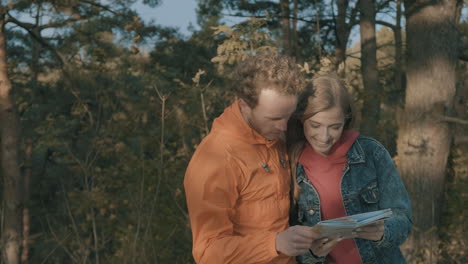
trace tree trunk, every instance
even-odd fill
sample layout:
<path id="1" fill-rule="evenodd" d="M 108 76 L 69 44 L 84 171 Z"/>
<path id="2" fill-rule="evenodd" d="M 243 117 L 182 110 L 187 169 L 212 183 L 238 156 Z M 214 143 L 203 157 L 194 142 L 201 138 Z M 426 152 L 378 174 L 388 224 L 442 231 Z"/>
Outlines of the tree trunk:
<path id="1" fill-rule="evenodd" d="M 402 59 L 403 49 L 401 27 L 401 17 L 402 13 L 401 4 L 402 0 L 397 0 L 396 7 L 396 24 L 394 32 L 395 44 L 395 79 L 394 77 L 395 85 L 395 89 L 398 93 L 402 93 L 403 91 L 403 85 L 402 81 L 403 81 Z"/>
<path id="2" fill-rule="evenodd" d="M 361 70 L 364 87 L 364 99 L 362 111 L 362 115 L 363 119 L 361 125 L 361 132 L 365 134 L 374 137 L 378 136 L 376 132 L 380 114 L 381 88 L 379 83 L 377 59 L 376 57 L 377 49 L 375 29 L 375 9 L 373 0 L 360 0 L 360 24 L 361 46 Z"/>
<path id="3" fill-rule="evenodd" d="M 3 261 L 8 264 L 15 264 L 19 263 L 21 244 L 21 231 L 22 225 L 21 217 L 22 213 L 21 206 L 21 189 L 22 183 L 18 163 L 19 126 L 17 113 L 11 95 L 11 83 L 8 77 L 7 70 L 7 55 L 5 35 L 5 21 L 3 16 L 0 23 L 0 116 L 1 138 L 1 154 L 3 185 L 3 197 L 5 206 L 4 211 L 4 224 L 2 236 L 2 244 L 3 242 L 2 254 Z"/>
<path id="4" fill-rule="evenodd" d="M 293 41 L 294 51 L 295 57 L 297 62 L 301 63 L 302 61 L 300 49 L 298 39 L 297 27 L 298 9 L 298 4 L 297 0 L 293 0 L 293 27 L 292 31 L 293 35 Z"/>
<path id="5" fill-rule="evenodd" d="M 31 224 L 30 207 L 30 184 L 32 173 L 32 158 L 33 144 L 32 135 L 23 135 L 25 148 L 24 150 L 23 183 L 23 212 L 22 216 L 23 224 L 22 232 L 23 237 L 22 244 L 21 263 L 27 263 L 29 259 L 30 229 Z M 39 73 L 39 61 L 41 49 L 41 45 L 39 42 L 32 38 L 31 49 L 31 59 L 30 63 L 31 77 L 31 85 L 33 89 L 37 89 Z M 32 30 L 36 36 L 41 36 L 40 26 L 42 5 L 38 5 L 37 7 L 35 19 L 35 25 Z M 38 92 L 33 92 L 33 101 L 35 98 L 34 94 Z"/>
<path id="6" fill-rule="evenodd" d="M 336 22 L 336 32 L 335 30 L 336 38 L 335 54 L 336 62 L 336 67 L 338 75 L 343 78 L 345 75 L 345 69 L 344 65 L 346 58 L 346 51 L 347 43 L 349 36 L 350 32 L 350 28 L 346 22 L 346 18 L 348 5 L 348 0 L 338 0 L 337 3 L 338 12 Z"/>
<path id="7" fill-rule="evenodd" d="M 281 22 L 283 35 L 283 44 L 284 52 L 287 56 L 292 54 L 291 49 L 291 41 L 290 18 L 289 20 L 290 15 L 289 0 L 281 0 L 280 3 L 281 10 L 282 16 Z"/>
<path id="8" fill-rule="evenodd" d="M 30 182 L 32 171 L 32 141 L 28 140 L 25 147 L 24 168 L 24 187 L 23 202 L 24 206 L 23 211 L 23 237 L 22 246 L 21 263 L 27 263 L 29 258 L 29 245 L 30 223 L 30 213 L 29 209 L 30 189 Z"/>
<path id="9" fill-rule="evenodd" d="M 397 146 L 398 158 L 398 166 L 412 200 L 414 226 L 412 235 L 408 243 L 412 252 L 406 252 L 411 255 L 420 254 L 425 258 L 422 263 L 437 263 L 437 257 L 439 237 L 435 228 L 439 226 L 440 220 L 446 174 L 447 160 L 450 149 L 451 135 L 448 124 L 440 117 L 452 112 L 456 83 L 457 47 L 458 42 L 455 21 L 456 0 L 446 1 L 414 1 L 406 0 L 405 5 L 405 12 L 407 24 L 407 85 L 404 112 L 399 118 L 399 129 Z"/>
<path id="10" fill-rule="evenodd" d="M 318 57 L 319 61 L 322 61 L 323 54 L 322 53 L 321 33 L 320 20 L 320 10 L 317 0 L 314 0 L 314 4 L 316 11 L 315 20 L 316 18 L 316 25 L 317 43 L 317 49 Z M 338 45 L 339 44 L 335 45 L 338 46 Z"/>

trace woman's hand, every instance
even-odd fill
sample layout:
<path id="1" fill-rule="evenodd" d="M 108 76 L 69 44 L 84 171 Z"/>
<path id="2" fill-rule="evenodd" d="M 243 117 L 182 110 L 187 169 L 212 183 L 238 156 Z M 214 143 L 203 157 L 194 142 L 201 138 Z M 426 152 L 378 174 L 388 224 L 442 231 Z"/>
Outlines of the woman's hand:
<path id="1" fill-rule="evenodd" d="M 365 226 L 365 227 L 358 228 L 356 231 L 356 237 L 369 240 L 378 241 L 382 239 L 384 232 L 384 220 L 380 220 L 373 224 Z"/>

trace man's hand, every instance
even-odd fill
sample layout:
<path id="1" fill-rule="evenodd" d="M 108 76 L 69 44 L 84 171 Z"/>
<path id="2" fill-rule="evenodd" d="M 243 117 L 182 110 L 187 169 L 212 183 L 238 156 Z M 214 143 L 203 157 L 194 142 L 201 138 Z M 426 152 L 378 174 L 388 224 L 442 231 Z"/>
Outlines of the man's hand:
<path id="1" fill-rule="evenodd" d="M 378 241 L 382 239 L 384 232 L 384 220 L 381 220 L 377 222 L 376 223 L 359 228 L 356 231 L 356 237 L 357 237 L 369 240 Z"/>
<path id="2" fill-rule="evenodd" d="M 310 249 L 313 254 L 314 255 L 318 257 L 325 256 L 329 254 L 337 244 L 339 242 L 344 238 L 339 237 L 337 238 L 329 238 L 324 240 L 320 240 L 321 243 L 317 243 Z"/>
<path id="3" fill-rule="evenodd" d="M 298 225 L 290 227 L 284 231 L 279 233 L 276 238 L 276 247 L 277 251 L 289 256 L 295 256 L 300 255 L 306 253 L 309 249 L 317 247 L 322 244 L 329 239 L 325 238 L 322 238 L 318 232 L 314 231 L 312 227 L 306 226 L 302 226 Z"/>

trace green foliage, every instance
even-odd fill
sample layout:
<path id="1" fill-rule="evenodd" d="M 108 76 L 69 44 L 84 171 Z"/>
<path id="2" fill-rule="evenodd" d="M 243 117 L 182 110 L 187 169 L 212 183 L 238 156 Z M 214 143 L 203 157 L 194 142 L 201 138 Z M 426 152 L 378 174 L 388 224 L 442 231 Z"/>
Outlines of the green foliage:
<path id="1" fill-rule="evenodd" d="M 179 139 L 193 135 L 179 131 L 179 123 L 169 121 L 176 113 L 177 100 L 188 100 L 171 96 L 166 109 L 162 109 L 154 87 L 161 85 L 166 92 L 173 90 L 181 94 L 188 94 L 174 79 L 191 79 L 190 66 L 201 65 L 197 60 L 187 63 L 188 72 L 182 69 L 167 75 L 153 72 L 153 59 L 145 54 L 135 55 L 134 48 L 118 44 L 129 40 L 136 44 L 146 36 L 167 36 L 171 31 L 154 27 L 145 27 L 130 11 L 130 15 L 114 16 L 102 14 L 75 22 L 61 24 L 57 36 L 49 48 L 68 55 L 66 68 L 62 68 L 51 50 L 34 45 L 29 35 L 20 30 L 9 31 L 10 75 L 14 83 L 14 90 L 25 138 L 34 141 L 32 187 L 31 201 L 27 203 L 33 216 L 31 226 L 30 263 L 103 263 L 176 262 L 187 263 L 191 260 L 190 236 L 183 193 L 181 189 L 184 168 L 190 153 L 185 153 Z M 171 70 L 180 68 L 173 61 L 182 61 L 186 54 L 176 58 L 173 51 L 158 55 L 159 64 Z M 160 142 L 161 109 L 167 112 L 166 138 Z M 190 46 L 173 34 L 168 42 L 159 40 L 169 48 L 175 42 L 179 43 L 181 51 Z M 28 56 L 35 50 L 47 51 L 36 57 Z M 56 13 L 57 21 L 67 19 L 67 15 Z M 37 72 L 37 79 L 31 79 L 29 72 Z M 187 150 L 194 148 L 189 137 Z M 87 11 L 80 9 L 83 14 L 95 15 Z M 196 133 L 196 142 L 201 134 Z M 70 14 L 76 11 L 66 9 Z M 161 149 L 164 155 L 158 155 Z"/>

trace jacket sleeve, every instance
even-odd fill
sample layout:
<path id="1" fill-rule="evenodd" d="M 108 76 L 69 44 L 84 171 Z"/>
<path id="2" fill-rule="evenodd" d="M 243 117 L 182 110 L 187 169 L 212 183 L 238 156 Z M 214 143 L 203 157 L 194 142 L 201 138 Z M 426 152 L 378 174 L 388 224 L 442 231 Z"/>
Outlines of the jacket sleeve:
<path id="1" fill-rule="evenodd" d="M 376 170 L 379 183 L 380 201 L 380 208 L 384 209 L 391 208 L 393 213 L 391 217 L 385 220 L 385 229 L 383 237 L 380 241 L 375 242 L 377 247 L 398 247 L 405 241 L 411 232 L 412 224 L 412 212 L 410 199 L 396 167 L 387 150 L 381 145 L 374 154 Z"/>
<path id="2" fill-rule="evenodd" d="M 196 262 L 200 264 L 239 263 L 267 263 L 278 256 L 275 245 L 277 232 L 257 232 L 245 236 L 241 236 L 235 233 L 232 219 L 241 188 L 242 172 L 234 159 L 230 158 L 225 154 L 210 152 L 205 149 L 195 154 L 190 163 L 185 176 L 184 183 L 193 239 L 193 255 Z"/>

